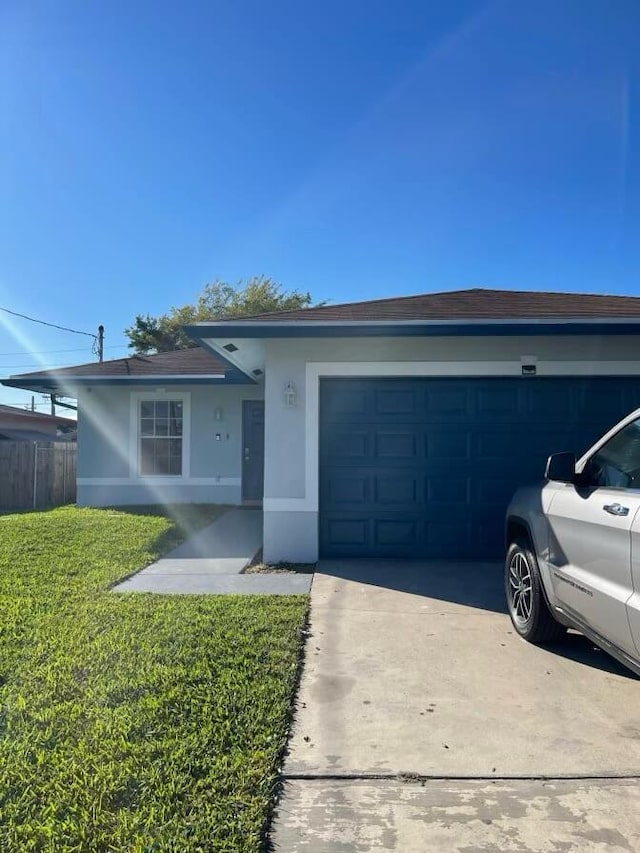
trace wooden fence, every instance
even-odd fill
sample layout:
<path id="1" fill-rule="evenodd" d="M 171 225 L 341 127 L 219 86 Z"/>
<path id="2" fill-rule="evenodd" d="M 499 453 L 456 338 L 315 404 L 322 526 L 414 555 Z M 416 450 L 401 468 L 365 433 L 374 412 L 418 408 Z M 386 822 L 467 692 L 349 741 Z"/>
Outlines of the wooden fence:
<path id="1" fill-rule="evenodd" d="M 54 442 L 0 441 L 0 511 L 52 507 L 75 502 L 76 498 L 76 475 L 77 445 L 71 442 Z"/>

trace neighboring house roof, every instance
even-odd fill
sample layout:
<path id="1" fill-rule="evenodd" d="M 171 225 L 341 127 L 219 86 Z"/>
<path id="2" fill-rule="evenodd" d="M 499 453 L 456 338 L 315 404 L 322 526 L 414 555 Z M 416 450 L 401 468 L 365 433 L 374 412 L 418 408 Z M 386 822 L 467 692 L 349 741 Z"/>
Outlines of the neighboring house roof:
<path id="1" fill-rule="evenodd" d="M 148 355 L 137 355 L 101 362 L 94 362 L 73 366 L 11 376 L 1 382 L 6 385 L 31 389 L 61 390 L 93 384 L 143 384 L 160 379 L 177 383 L 205 381 L 225 384 L 247 380 L 231 366 L 214 357 L 207 351 L 199 347 L 189 349 Z"/>
<path id="2" fill-rule="evenodd" d="M 6 429 L 0 426 L 0 440 L 17 441 L 46 442 L 75 442 L 77 439 L 77 432 L 59 435 L 27 429 Z"/>
<path id="3" fill-rule="evenodd" d="M 76 428 L 77 422 L 73 419 L 62 417 L 41 412 L 35 412 L 30 410 L 8 405 L 0 404 L 0 430 L 3 424 L 16 419 L 20 421 L 24 420 L 26 429 L 32 428 L 37 428 L 38 424 L 47 425 L 53 425 L 63 428 Z"/>
<path id="4" fill-rule="evenodd" d="M 558 319 L 581 318 L 640 318 L 640 297 L 552 292 L 508 291 L 476 288 L 465 290 L 425 294 L 322 306 L 256 315 L 247 320 L 317 320 L 385 321 L 418 320 L 552 318 Z"/>

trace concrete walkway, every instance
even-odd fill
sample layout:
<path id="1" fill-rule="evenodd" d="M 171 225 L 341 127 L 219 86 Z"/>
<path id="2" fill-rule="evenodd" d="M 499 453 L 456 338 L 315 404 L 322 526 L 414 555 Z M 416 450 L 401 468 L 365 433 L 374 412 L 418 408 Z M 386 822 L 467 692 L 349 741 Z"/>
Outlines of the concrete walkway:
<path id="1" fill-rule="evenodd" d="M 284 790 L 272 830 L 273 849 L 290 853 L 433 853 L 499 851 L 550 853 L 619 853 L 640 850 L 640 680 L 576 633 L 554 648 L 536 648 L 517 637 L 505 612 L 500 564 L 374 561 L 321 562 L 313 583 L 310 628 L 295 720 L 284 770 Z"/>
<path id="2" fill-rule="evenodd" d="M 168 554 L 115 587 L 114 592 L 148 592 L 170 594 L 269 594 L 282 595 L 308 593 L 311 582 L 311 575 L 283 574 L 242 574 L 262 545 L 262 511 L 253 509 L 232 509 L 223 514 L 210 525 L 194 535 Z"/>

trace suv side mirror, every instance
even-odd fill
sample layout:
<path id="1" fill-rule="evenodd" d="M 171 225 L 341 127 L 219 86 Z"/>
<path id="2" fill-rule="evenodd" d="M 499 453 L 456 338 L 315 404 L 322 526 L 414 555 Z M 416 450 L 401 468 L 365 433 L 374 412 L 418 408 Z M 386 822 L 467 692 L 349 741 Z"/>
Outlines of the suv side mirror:
<path id="1" fill-rule="evenodd" d="M 576 455 L 571 452 L 563 452 L 551 455 L 548 459 L 545 470 L 545 478 L 554 481 L 568 483 L 573 483 L 575 480 Z"/>

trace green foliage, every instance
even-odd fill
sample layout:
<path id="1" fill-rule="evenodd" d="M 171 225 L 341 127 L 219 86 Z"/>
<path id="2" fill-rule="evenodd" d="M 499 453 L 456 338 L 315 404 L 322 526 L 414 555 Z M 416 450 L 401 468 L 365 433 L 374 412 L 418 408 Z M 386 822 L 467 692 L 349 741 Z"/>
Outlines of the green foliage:
<path id="1" fill-rule="evenodd" d="M 110 593 L 110 584 L 157 557 L 159 552 L 211 517 L 211 511 L 182 512 L 178 520 L 157 515 L 69 507 L 51 511 L 0 516 L 0 850 L 46 853 L 106 853 L 112 851 L 175 853 L 256 853 L 273 787 L 277 760 L 285 741 L 306 601 L 304 597 L 174 596 Z"/>
<path id="2" fill-rule="evenodd" d="M 296 290 L 287 292 L 279 284 L 264 276 L 255 276 L 234 286 L 218 280 L 206 285 L 194 305 L 188 304 L 181 307 L 172 307 L 169 312 L 158 317 L 137 315 L 134 324 L 124 331 L 129 340 L 129 347 L 139 354 L 168 351 L 192 347 L 196 344 L 183 333 L 182 326 L 201 321 L 245 317 L 260 314 L 308 307 L 311 303 L 311 295 Z"/>

